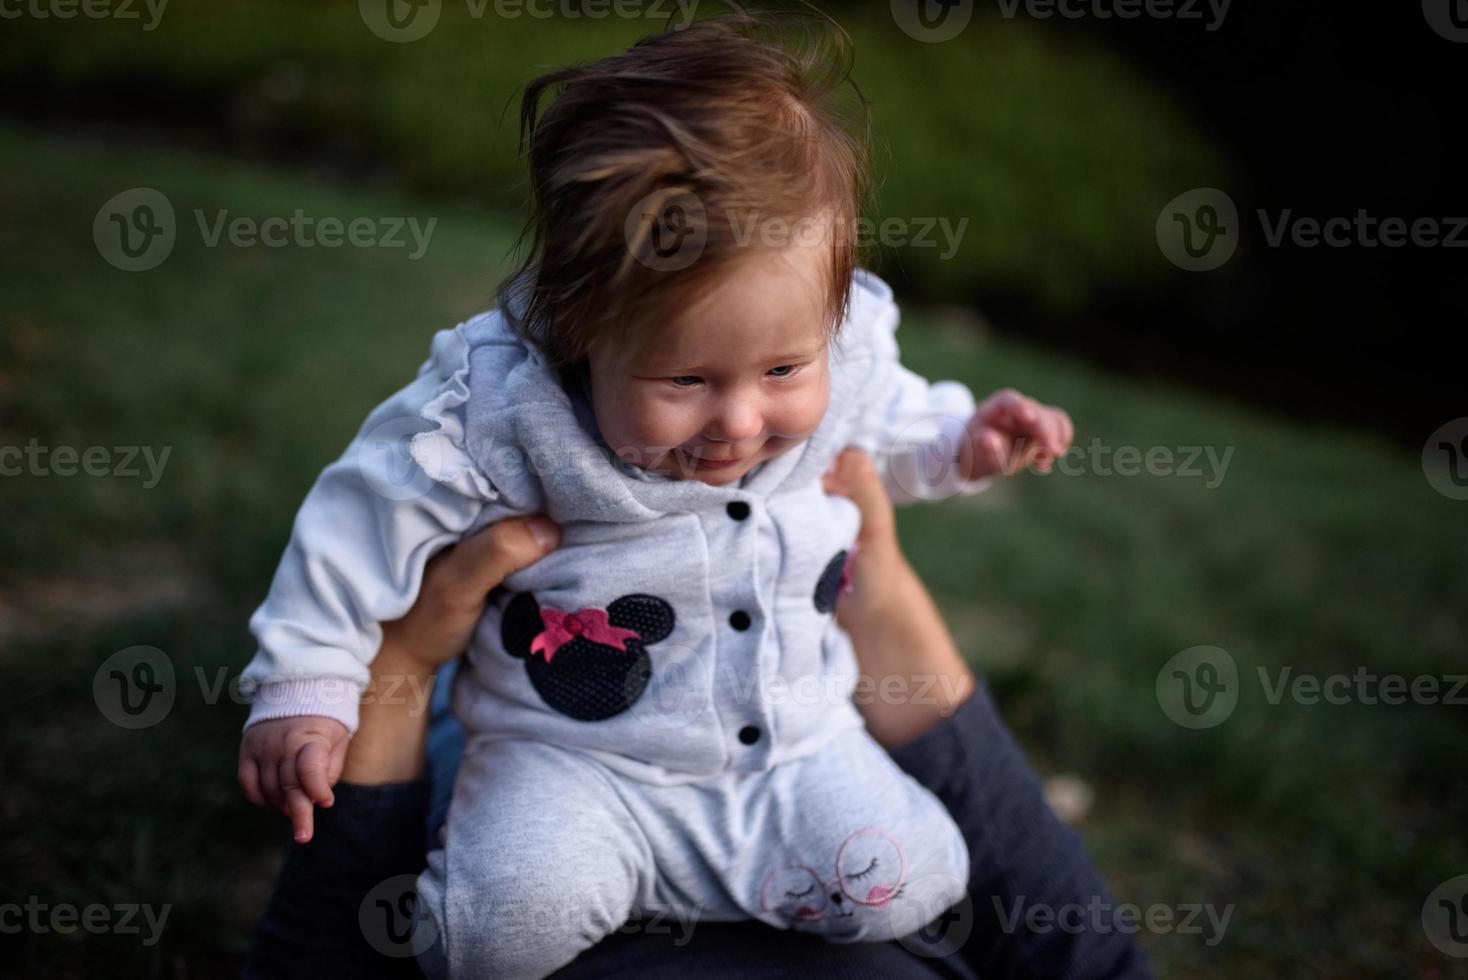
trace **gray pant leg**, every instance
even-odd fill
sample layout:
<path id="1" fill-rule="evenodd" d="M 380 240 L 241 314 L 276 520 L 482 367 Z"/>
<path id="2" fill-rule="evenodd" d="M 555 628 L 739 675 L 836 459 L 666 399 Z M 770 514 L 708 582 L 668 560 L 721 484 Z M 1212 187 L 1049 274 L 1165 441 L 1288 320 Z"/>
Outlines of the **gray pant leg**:
<path id="1" fill-rule="evenodd" d="M 418 892 L 427 914 L 422 920 L 431 940 L 418 959 L 428 976 L 536 978 L 548 975 L 625 923 L 635 905 L 649 892 L 654 863 L 647 841 L 599 764 L 573 751 L 530 740 L 500 739 L 471 742 L 457 777 L 441 846 L 429 854 L 428 867 L 418 879 Z"/>
<path id="2" fill-rule="evenodd" d="M 962 833 L 937 797 L 901 770 L 863 727 L 838 734 L 816 754 L 781 765 L 770 773 L 763 789 L 764 800 L 737 801 L 757 816 L 748 850 L 730 869 L 733 893 L 744 896 L 751 915 L 774 926 L 816 933 L 833 942 L 879 942 L 900 938 L 919 929 L 966 896 L 970 858 Z"/>

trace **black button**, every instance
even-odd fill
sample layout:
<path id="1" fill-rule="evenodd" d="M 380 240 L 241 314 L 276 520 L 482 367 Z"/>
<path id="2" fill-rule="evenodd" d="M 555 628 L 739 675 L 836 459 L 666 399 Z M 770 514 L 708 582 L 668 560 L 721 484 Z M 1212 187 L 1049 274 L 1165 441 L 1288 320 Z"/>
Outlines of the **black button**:
<path id="1" fill-rule="evenodd" d="M 750 626 L 752 621 L 750 615 L 746 612 L 742 610 L 737 610 L 730 615 L 729 620 L 730 625 L 736 630 L 741 631 L 747 630 Z"/>
<path id="2" fill-rule="evenodd" d="M 734 501 L 726 504 L 726 511 L 731 518 L 738 521 L 744 521 L 749 515 L 751 510 L 749 504 L 743 501 Z"/>
<path id="3" fill-rule="evenodd" d="M 744 744 L 748 745 L 752 744 L 758 740 L 760 736 L 760 731 L 756 726 L 748 725 L 742 728 L 738 734 L 739 740 Z"/>

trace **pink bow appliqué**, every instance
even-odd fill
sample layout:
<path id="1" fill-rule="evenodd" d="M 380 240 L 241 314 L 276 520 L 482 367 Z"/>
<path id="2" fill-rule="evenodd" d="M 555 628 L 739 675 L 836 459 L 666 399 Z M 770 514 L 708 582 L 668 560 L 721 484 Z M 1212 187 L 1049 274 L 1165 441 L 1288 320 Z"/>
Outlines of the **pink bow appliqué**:
<path id="1" fill-rule="evenodd" d="M 550 663 L 555 652 L 562 646 L 580 635 L 593 642 L 613 647 L 625 652 L 625 640 L 639 637 L 637 631 L 611 625 L 606 609 L 586 608 L 575 612 L 558 610 L 551 607 L 541 607 L 540 613 L 544 629 L 534 637 L 530 647 L 530 653 L 543 652 L 546 663 Z"/>
<path id="2" fill-rule="evenodd" d="M 838 594 L 848 594 L 855 590 L 851 577 L 851 571 L 853 563 L 859 549 L 859 544 L 854 542 L 844 562 L 838 586 Z"/>

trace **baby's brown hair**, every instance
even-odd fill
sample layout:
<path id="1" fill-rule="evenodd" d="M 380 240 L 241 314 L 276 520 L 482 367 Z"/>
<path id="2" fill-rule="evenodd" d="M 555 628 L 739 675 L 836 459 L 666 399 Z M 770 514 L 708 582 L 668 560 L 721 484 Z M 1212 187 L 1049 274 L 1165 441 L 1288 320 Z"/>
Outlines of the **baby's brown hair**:
<path id="1" fill-rule="evenodd" d="M 832 335 L 845 317 L 851 275 L 862 259 L 857 228 L 869 191 L 870 109 L 852 81 L 853 99 L 842 98 L 851 71 L 851 43 L 845 31 L 829 19 L 759 13 L 736 10 L 642 39 L 624 53 L 547 73 L 527 84 L 521 103 L 520 148 L 528 144 L 532 213 L 521 239 L 531 235 L 530 249 L 497 290 L 499 305 L 516 331 L 558 368 L 573 366 L 601 337 L 618 341 L 682 303 L 690 302 L 747 247 L 782 242 L 768 233 L 828 218 L 833 253 L 826 299 Z M 663 253 L 668 230 L 680 233 L 682 248 Z M 539 102 L 553 89 L 556 96 L 542 115 Z M 781 39 L 783 28 L 792 28 L 796 43 Z"/>

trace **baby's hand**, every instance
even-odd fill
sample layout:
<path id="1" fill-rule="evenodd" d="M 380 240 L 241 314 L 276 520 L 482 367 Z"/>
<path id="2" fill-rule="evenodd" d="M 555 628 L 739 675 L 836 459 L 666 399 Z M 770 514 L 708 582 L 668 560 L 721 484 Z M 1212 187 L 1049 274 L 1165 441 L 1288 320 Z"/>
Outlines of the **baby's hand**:
<path id="1" fill-rule="evenodd" d="M 999 473 L 1012 476 L 1032 463 L 1042 472 L 1049 472 L 1054 460 L 1066 452 L 1074 436 L 1074 430 L 1068 414 L 1059 408 L 1045 405 L 1011 388 L 1004 388 L 995 392 L 979 404 L 966 427 L 970 445 L 960 450 L 959 471 L 970 481 Z"/>
<path id="2" fill-rule="evenodd" d="M 311 839 L 313 831 L 313 803 L 329 808 L 335 800 L 331 790 L 341 773 L 350 739 L 346 727 L 339 721 L 325 716 L 300 716 L 263 721 L 251 726 L 244 732 L 239 759 L 238 780 L 247 797 L 257 806 L 268 805 L 291 817 L 295 841 L 305 843 Z"/>

